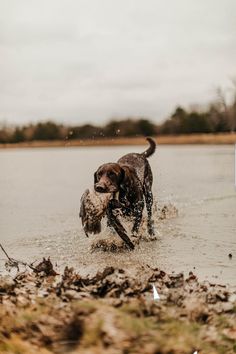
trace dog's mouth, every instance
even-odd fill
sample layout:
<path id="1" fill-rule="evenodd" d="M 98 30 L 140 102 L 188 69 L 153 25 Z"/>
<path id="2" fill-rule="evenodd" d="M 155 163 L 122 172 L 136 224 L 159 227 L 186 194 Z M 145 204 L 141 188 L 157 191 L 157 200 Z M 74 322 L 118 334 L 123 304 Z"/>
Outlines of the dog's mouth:
<path id="1" fill-rule="evenodd" d="M 108 193 L 107 188 L 105 188 L 101 186 L 96 186 L 95 189 L 96 192 L 103 193 Z"/>
<path id="2" fill-rule="evenodd" d="M 98 185 L 96 186 L 95 187 L 95 191 L 99 193 L 115 193 L 119 190 L 117 188 L 112 186 L 110 187 L 106 187 Z"/>

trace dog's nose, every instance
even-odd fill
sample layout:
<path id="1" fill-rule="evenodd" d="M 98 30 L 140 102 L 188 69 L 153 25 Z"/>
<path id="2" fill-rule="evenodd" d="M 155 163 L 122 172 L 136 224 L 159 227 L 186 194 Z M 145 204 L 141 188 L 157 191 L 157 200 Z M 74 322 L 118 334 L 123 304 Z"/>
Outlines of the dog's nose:
<path id="1" fill-rule="evenodd" d="M 105 193 L 106 192 L 106 188 L 100 185 L 96 185 L 98 186 L 95 185 L 95 192 L 96 191 L 100 193 Z"/>

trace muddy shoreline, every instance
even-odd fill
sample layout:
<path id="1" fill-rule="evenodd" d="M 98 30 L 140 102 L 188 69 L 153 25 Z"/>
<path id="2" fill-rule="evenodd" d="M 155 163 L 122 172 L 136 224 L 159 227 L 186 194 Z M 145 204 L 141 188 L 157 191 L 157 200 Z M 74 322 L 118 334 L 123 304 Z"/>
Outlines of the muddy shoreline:
<path id="1" fill-rule="evenodd" d="M 199 282 L 197 278 L 191 271 L 185 279 L 182 273 L 178 274 L 173 273 L 169 274 L 157 268 L 152 268 L 147 265 L 136 269 L 136 274 L 130 273 L 128 269 L 118 269 L 111 267 L 106 267 L 95 275 L 82 276 L 71 268 L 65 267 L 63 274 L 58 274 L 49 260 L 45 260 L 38 265 L 34 265 L 32 269 L 21 269 L 14 277 L 10 275 L 0 277 L 0 353 L 37 353 L 41 354 L 54 353 L 154 353 L 164 354 L 171 353 L 219 353 L 236 353 L 236 289 L 207 282 Z M 160 296 L 160 300 L 153 300 L 153 286 L 154 284 Z"/>

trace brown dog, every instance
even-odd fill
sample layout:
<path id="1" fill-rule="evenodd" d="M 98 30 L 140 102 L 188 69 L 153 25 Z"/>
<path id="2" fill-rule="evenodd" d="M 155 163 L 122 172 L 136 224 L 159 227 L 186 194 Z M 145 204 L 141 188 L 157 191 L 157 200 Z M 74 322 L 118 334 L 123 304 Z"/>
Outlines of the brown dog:
<path id="1" fill-rule="evenodd" d="M 113 227 L 130 248 L 134 248 L 133 244 L 127 235 L 125 230 L 116 216 L 114 209 L 120 209 L 123 215 L 132 216 L 134 220 L 132 231 L 134 237 L 137 233 L 141 223 L 144 206 L 144 200 L 145 198 L 148 218 L 147 226 L 150 237 L 154 235 L 152 216 L 152 209 L 153 201 L 152 186 L 153 178 L 151 168 L 147 158 L 155 152 L 156 144 L 154 140 L 150 138 L 146 138 L 150 145 L 148 149 L 142 153 L 130 153 L 120 158 L 117 163 L 107 163 L 100 166 L 94 175 L 94 187 L 96 192 L 103 193 L 113 193 L 113 199 L 108 203 L 107 214 L 109 226 Z"/>

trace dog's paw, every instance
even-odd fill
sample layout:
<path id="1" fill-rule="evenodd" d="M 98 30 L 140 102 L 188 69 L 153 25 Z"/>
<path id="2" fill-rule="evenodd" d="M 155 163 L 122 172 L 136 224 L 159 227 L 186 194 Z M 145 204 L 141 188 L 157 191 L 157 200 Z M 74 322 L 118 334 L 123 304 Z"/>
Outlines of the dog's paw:
<path id="1" fill-rule="evenodd" d="M 132 238 L 135 238 L 133 239 L 138 238 L 140 237 L 140 236 L 138 232 L 137 231 L 133 231 L 132 234 Z"/>
<path id="2" fill-rule="evenodd" d="M 149 241 L 154 241 L 158 239 L 158 238 L 154 233 L 153 235 L 149 235 Z"/>
<path id="3" fill-rule="evenodd" d="M 131 236 L 131 240 L 134 245 L 135 245 L 139 244 L 141 237 L 139 233 L 135 232 L 133 232 Z"/>
<path id="4" fill-rule="evenodd" d="M 154 225 L 154 221 L 153 220 L 149 220 L 147 224 L 148 234 L 151 236 L 149 237 L 154 237 L 155 235 Z"/>

